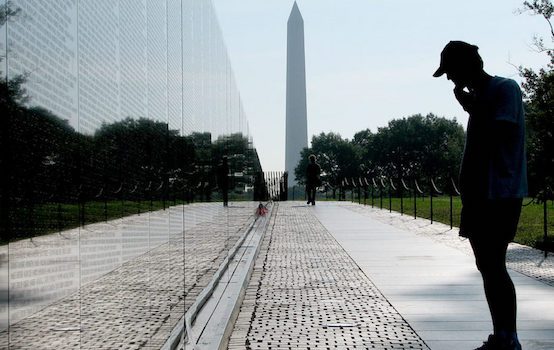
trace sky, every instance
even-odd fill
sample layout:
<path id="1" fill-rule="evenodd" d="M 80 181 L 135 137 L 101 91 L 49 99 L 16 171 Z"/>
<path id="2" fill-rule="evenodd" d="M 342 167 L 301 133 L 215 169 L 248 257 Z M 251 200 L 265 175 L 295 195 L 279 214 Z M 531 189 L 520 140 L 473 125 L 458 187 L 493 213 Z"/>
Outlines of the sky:
<path id="1" fill-rule="evenodd" d="M 369 128 L 373 133 L 393 120 L 419 113 L 425 115 L 429 113 L 457 120 L 465 127 L 468 116 L 457 103 L 452 92 L 453 84 L 444 77 L 434 79 L 432 75 L 438 67 L 441 49 L 451 40 L 462 40 L 477 45 L 488 73 L 511 78 L 521 83 L 516 66 L 539 68 L 547 63 L 546 55 L 535 51 L 532 46 L 534 35 L 542 36 L 549 42 L 547 22 L 543 19 L 526 13 L 518 14 L 523 1 L 515 0 L 440 0 L 401 1 L 379 0 L 297 0 L 298 5 L 304 19 L 308 123 L 308 144 L 314 134 L 333 131 L 350 140 L 356 132 Z M 250 131 L 264 170 L 283 170 L 285 149 L 286 25 L 294 0 L 213 0 L 249 123 Z"/>

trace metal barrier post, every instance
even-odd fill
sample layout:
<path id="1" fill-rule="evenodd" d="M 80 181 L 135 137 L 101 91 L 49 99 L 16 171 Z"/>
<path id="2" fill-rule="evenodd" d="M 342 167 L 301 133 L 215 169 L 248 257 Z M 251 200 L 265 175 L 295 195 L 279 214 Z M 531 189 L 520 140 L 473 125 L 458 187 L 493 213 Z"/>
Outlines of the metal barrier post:
<path id="1" fill-rule="evenodd" d="M 401 187 L 400 192 L 400 202 L 401 212 L 401 216 L 403 216 L 404 209 L 403 206 L 403 190 Z"/>
<path id="2" fill-rule="evenodd" d="M 374 206 L 374 190 L 378 189 L 377 188 L 377 185 L 375 181 L 375 178 L 372 178 L 372 193 L 371 191 L 372 199 L 372 209 Z"/>
<path id="3" fill-rule="evenodd" d="M 439 190 L 434 181 L 433 178 L 430 178 L 430 183 L 431 187 L 430 192 L 430 199 L 431 217 L 431 225 L 433 222 L 433 196 L 435 193 L 442 196 L 443 192 Z"/>
<path id="4" fill-rule="evenodd" d="M 453 201 L 452 197 L 452 192 L 450 192 L 450 228 L 452 231 L 453 223 L 452 221 L 454 221 L 453 216 L 454 216 L 453 213 L 454 210 L 452 209 Z"/>
<path id="5" fill-rule="evenodd" d="M 389 212 L 392 212 L 392 191 L 393 191 L 397 192 L 397 188 L 394 185 L 392 178 L 389 178 Z"/>
<path id="6" fill-rule="evenodd" d="M 548 235 L 548 229 L 547 208 L 547 198 L 546 193 L 545 191 L 545 196 L 543 204 L 543 218 L 544 248 L 544 257 L 547 258 L 548 252 L 548 241 L 547 243 Z"/>
<path id="7" fill-rule="evenodd" d="M 430 219 L 432 225 L 433 223 L 433 196 L 434 190 L 433 192 L 433 187 L 431 184 L 430 193 Z M 432 178 L 431 181 L 432 183 Z"/>
<path id="8" fill-rule="evenodd" d="M 364 177 L 364 185 L 365 183 L 364 190 L 364 205 L 367 205 L 367 190 L 369 186 L 369 183 L 367 182 L 367 178 Z"/>
<path id="9" fill-rule="evenodd" d="M 408 197 L 410 197 L 410 190 L 407 186 L 403 178 L 401 178 L 402 189 L 401 190 L 401 201 L 402 215 L 403 213 L 403 192 L 405 189 L 408 193 Z"/>
<path id="10" fill-rule="evenodd" d="M 451 176 L 450 180 L 451 178 L 452 189 L 450 197 L 450 227 L 452 230 L 453 226 L 453 196 L 456 195 L 460 195 L 460 193 L 456 186 L 456 185 L 453 178 Z"/>
<path id="11" fill-rule="evenodd" d="M 384 208 L 383 207 L 383 193 L 384 185 L 382 181 L 382 178 L 380 179 L 381 187 L 379 190 L 380 198 L 380 209 Z"/>
<path id="12" fill-rule="evenodd" d="M 414 219 L 418 218 L 417 217 L 417 193 L 414 189 Z"/>
<path id="13" fill-rule="evenodd" d="M 361 189 L 363 185 L 361 179 L 362 178 L 358 178 L 358 204 L 361 204 Z"/>

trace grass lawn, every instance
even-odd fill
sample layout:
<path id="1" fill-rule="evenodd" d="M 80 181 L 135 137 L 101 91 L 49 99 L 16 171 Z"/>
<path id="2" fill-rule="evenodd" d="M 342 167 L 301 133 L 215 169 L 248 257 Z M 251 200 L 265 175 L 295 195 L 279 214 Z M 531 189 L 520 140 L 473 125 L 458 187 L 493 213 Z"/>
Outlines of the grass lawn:
<path id="1" fill-rule="evenodd" d="M 59 232 L 80 226 L 79 207 L 78 203 L 47 203 L 31 207 L 24 207 L 18 208 L 11 214 L 11 219 L 14 224 L 9 239 L 10 242 L 55 232 Z M 91 201 L 84 204 L 84 224 L 88 224 L 115 219 L 131 215 L 162 209 L 164 205 L 163 201 L 143 201 L 139 202 L 131 201 Z M 8 242 L 7 237 L 2 237 L 0 243 L 4 244 Z M 166 201 L 165 206 L 167 207 L 174 204 L 173 201 Z M 182 201 L 176 200 L 175 204 L 182 204 Z"/>
<path id="2" fill-rule="evenodd" d="M 537 247 L 537 243 L 543 240 L 543 204 L 529 203 L 531 199 L 527 198 L 523 200 L 524 206 L 523 206 L 516 236 L 514 241 L 518 243 L 534 247 Z M 433 220 L 450 225 L 450 196 L 433 197 Z M 401 212 L 402 205 L 405 215 L 414 215 L 414 198 L 404 197 L 401 204 L 401 198 L 392 198 L 391 205 L 393 211 Z M 430 197 L 421 197 L 416 200 L 417 216 L 419 217 L 431 219 L 431 212 L 430 208 L 431 204 Z M 547 204 L 548 233 L 551 240 L 554 235 L 554 202 L 550 200 Z M 453 210 L 452 221 L 453 226 L 458 227 L 460 220 L 461 201 L 459 197 L 454 197 L 452 205 Z M 383 209 L 389 209 L 389 197 L 383 197 L 382 204 Z M 380 197 L 374 198 L 374 206 L 381 207 Z M 351 201 L 351 193 L 346 193 L 346 199 Z M 366 204 L 371 205 L 371 198 L 368 198 Z M 357 194 L 353 200 L 358 201 Z M 361 202 L 363 203 L 363 194 Z"/>
<path id="3" fill-rule="evenodd" d="M 23 239 L 62 231 L 80 226 L 79 207 L 78 203 L 48 203 L 27 207 L 20 207 L 15 209 L 9 217 L 14 224 L 8 238 L 5 234 L 0 236 L 0 245 Z M 84 206 L 84 224 L 91 224 L 146 212 L 159 210 L 164 207 L 164 202 L 158 200 L 150 202 L 149 200 L 133 201 L 110 200 L 106 202 L 102 201 L 87 201 Z M 229 201 L 239 201 L 250 200 L 252 194 L 239 194 L 233 192 L 229 194 Z M 165 207 L 184 204 L 183 200 L 169 200 L 165 202 Z M 222 201 L 220 193 L 213 193 L 211 201 Z M 195 198 L 198 203 L 199 197 Z"/>

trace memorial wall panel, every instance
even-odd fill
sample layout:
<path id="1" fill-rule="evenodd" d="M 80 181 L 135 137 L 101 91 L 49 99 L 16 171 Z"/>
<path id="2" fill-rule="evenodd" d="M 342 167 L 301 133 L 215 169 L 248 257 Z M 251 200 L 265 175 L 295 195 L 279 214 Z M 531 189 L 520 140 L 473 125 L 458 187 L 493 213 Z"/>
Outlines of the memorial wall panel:
<path id="1" fill-rule="evenodd" d="M 1 0 L 2 12 L 9 15 L 0 25 L 2 97 L 2 153 L 0 273 L 0 349 L 37 349 L 160 348 L 222 263 L 252 218 L 253 209 L 251 184 L 255 171 L 262 171 L 248 132 L 244 111 L 212 0 Z M 222 205 L 224 191 L 229 193 L 229 206 Z M 225 174 L 222 167 L 224 155 L 230 165 Z"/>

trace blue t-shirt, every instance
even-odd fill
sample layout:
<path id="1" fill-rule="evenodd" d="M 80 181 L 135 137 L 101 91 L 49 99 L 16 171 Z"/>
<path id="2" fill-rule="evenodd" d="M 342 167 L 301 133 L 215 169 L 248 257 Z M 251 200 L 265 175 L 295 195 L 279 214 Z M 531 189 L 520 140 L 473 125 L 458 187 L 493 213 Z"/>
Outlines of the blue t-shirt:
<path id="1" fill-rule="evenodd" d="M 525 122 L 521 90 L 514 80 L 495 76 L 490 79 L 486 87 L 479 92 L 476 97 L 476 109 L 470 116 L 468 124 L 466 143 L 460 177 L 462 193 L 468 197 L 493 199 L 514 198 L 522 198 L 528 194 L 525 142 Z"/>

